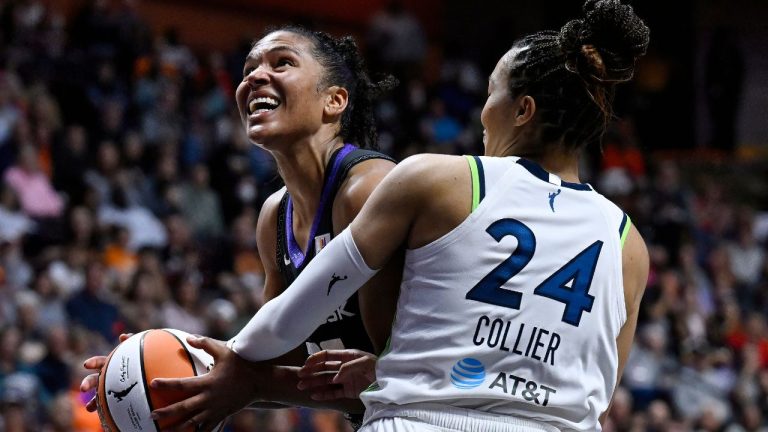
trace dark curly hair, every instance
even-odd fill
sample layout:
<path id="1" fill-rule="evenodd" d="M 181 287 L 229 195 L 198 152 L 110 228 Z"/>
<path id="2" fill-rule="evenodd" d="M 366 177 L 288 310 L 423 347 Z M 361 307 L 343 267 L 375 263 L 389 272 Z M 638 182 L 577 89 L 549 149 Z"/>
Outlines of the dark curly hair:
<path id="1" fill-rule="evenodd" d="M 545 143 L 563 143 L 567 150 L 576 151 L 593 142 L 599 142 L 613 114 L 612 105 L 616 84 L 629 80 L 633 77 L 635 60 L 645 53 L 649 40 L 649 29 L 635 13 L 632 7 L 617 0 L 588 0 L 583 7 L 584 18 L 572 20 L 565 24 L 559 32 L 545 31 L 526 36 L 515 42 L 512 49 L 518 52 L 507 65 L 509 90 L 513 99 L 524 93 L 534 98 L 537 107 L 535 118 L 540 128 L 540 140 Z"/>
<path id="2" fill-rule="evenodd" d="M 267 29 L 266 35 L 278 31 L 290 32 L 305 37 L 313 43 L 312 53 L 325 70 L 325 74 L 319 85 L 323 88 L 336 85 L 345 88 L 349 94 L 348 104 L 342 115 L 339 136 L 346 142 L 355 144 L 362 148 L 378 149 L 376 123 L 374 114 L 375 102 L 379 97 L 396 86 L 398 82 L 392 75 L 386 75 L 378 80 L 373 80 L 368 73 L 364 60 L 354 39 L 350 35 L 337 38 L 327 33 L 293 25 Z"/>

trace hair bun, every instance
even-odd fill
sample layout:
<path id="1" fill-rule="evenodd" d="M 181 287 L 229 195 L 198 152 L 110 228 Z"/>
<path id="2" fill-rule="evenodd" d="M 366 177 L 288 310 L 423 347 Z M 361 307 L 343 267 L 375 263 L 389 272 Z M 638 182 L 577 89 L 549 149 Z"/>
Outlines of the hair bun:
<path id="1" fill-rule="evenodd" d="M 585 15 L 588 14 L 593 11 L 596 7 L 600 0 L 587 0 L 583 6 L 583 11 Z"/>
<path id="2" fill-rule="evenodd" d="M 633 72 L 635 59 L 645 53 L 649 40 L 649 29 L 635 13 L 632 7 L 617 0 L 587 0 L 583 7 L 584 19 L 571 20 L 562 27 L 558 39 L 562 50 L 568 58 L 568 69 L 583 75 L 586 74 L 600 81 L 624 81 L 630 79 Z M 600 64 L 602 70 L 595 70 L 592 66 Z M 593 58 L 582 58 L 588 53 Z M 584 49 L 584 46 L 591 46 L 595 49 Z"/>
<path id="3" fill-rule="evenodd" d="M 561 29 L 559 36 L 559 42 L 562 49 L 567 55 L 579 52 L 586 39 L 584 21 L 580 19 L 574 19 L 565 24 Z"/>

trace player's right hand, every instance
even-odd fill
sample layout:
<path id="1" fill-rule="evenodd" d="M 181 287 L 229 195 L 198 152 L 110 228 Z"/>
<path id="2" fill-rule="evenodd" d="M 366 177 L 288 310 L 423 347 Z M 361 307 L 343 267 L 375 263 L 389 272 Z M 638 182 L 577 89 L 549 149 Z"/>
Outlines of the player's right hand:
<path id="1" fill-rule="evenodd" d="M 154 378 L 150 384 L 153 389 L 161 391 L 172 391 L 188 395 L 186 399 L 181 400 L 162 408 L 155 409 L 152 413 L 152 418 L 156 420 L 174 418 L 178 425 L 170 431 L 178 432 L 192 428 L 198 432 L 206 432 L 214 429 L 230 415 L 235 413 L 256 400 L 258 395 L 258 389 L 264 386 L 263 375 L 271 369 L 271 365 L 251 363 L 245 360 L 226 346 L 224 342 L 205 337 L 191 336 L 186 339 L 192 347 L 204 350 L 214 358 L 214 365 L 208 373 L 198 376 L 183 378 Z"/>
<path id="2" fill-rule="evenodd" d="M 297 386 L 300 390 L 310 391 L 310 397 L 314 400 L 323 401 L 343 399 L 357 399 L 361 393 L 376 379 L 375 374 L 376 356 L 363 351 L 350 349 L 342 350 L 325 350 L 312 355 L 307 359 L 304 366 L 299 370 L 298 375 L 300 380 Z"/>
<path id="3" fill-rule="evenodd" d="M 90 374 L 83 379 L 80 386 L 80 392 L 87 393 L 96 389 L 98 385 L 99 372 L 106 362 L 108 356 L 95 356 L 88 359 L 84 362 L 84 368 L 97 371 L 94 373 Z M 86 404 L 86 409 L 90 412 L 95 412 L 97 408 L 96 399 L 96 395 Z M 132 332 L 128 334 L 121 334 L 118 341 L 121 343 L 133 335 Z"/>

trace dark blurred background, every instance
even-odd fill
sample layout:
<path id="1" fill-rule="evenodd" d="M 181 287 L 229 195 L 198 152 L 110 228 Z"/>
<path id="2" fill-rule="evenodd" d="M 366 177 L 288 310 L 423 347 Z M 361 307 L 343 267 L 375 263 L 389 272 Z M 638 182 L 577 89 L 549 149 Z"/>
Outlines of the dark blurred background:
<path id="1" fill-rule="evenodd" d="M 580 1 L 300 0 L 0 0 L 0 431 L 97 431 L 99 421 L 82 408 L 91 396 L 78 393 L 85 357 L 109 352 L 120 333 L 166 326 L 226 340 L 260 307 L 264 273 L 255 243 L 256 220 L 262 200 L 281 185 L 270 155 L 247 142 L 232 100 L 250 44 L 269 26 L 294 23 L 356 38 L 373 73 L 394 73 L 401 85 L 378 104 L 379 146 L 398 160 L 419 152 L 482 154 L 480 112 L 486 96 L 487 78 L 499 57 L 523 34 L 559 27 L 580 13 Z M 634 346 L 605 431 L 768 431 L 768 263 L 766 259 L 768 178 L 768 3 L 756 0 L 674 0 L 632 2 L 652 30 L 649 53 L 638 62 L 634 81 L 619 88 L 615 118 L 600 147 L 588 150 L 581 175 L 628 212 L 650 245 L 652 269 Z M 230 431 L 346 431 L 346 422 L 335 412 L 289 409 L 277 411 L 243 411 L 227 426 Z"/>

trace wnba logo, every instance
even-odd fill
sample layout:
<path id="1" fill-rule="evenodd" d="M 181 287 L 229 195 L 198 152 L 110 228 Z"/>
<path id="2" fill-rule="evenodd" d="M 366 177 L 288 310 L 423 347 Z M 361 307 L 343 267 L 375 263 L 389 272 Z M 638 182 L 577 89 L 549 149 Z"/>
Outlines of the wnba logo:
<path id="1" fill-rule="evenodd" d="M 450 374 L 450 380 L 454 387 L 461 389 L 471 389 L 480 386 L 484 381 L 486 375 L 484 365 L 479 361 L 473 358 L 464 358 L 454 365 Z"/>

